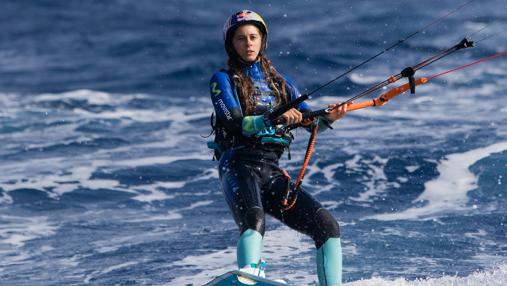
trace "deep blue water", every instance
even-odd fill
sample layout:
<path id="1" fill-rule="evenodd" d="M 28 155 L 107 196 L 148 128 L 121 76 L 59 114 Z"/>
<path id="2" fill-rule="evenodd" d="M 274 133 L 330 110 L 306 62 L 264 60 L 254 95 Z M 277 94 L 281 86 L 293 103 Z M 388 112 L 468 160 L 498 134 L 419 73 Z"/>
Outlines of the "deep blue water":
<path id="1" fill-rule="evenodd" d="M 250 1 L 242 3 L 187 1 L 3 1 L 0 5 L 0 242 L 0 285 L 201 285 L 218 274 L 235 268 L 235 246 L 238 233 L 219 187 L 216 166 L 202 136 L 210 133 L 209 116 L 212 110 L 208 93 L 208 79 L 225 64 L 221 30 L 227 15 L 245 7 L 262 13 L 270 29 L 268 54 L 279 71 L 292 77 L 302 91 L 313 89 L 457 7 L 462 1 L 357 1 Z M 504 57 L 438 78 L 418 88 L 417 94 L 400 96 L 384 107 L 351 112 L 331 130 L 319 135 L 316 149 L 303 186 L 327 207 L 341 224 L 344 258 L 344 280 L 351 285 L 507 285 L 507 85 L 507 63 Z M 316 108 L 345 99 L 454 44 L 486 26 L 472 37 L 477 40 L 496 35 L 479 43 L 477 47 L 454 54 L 418 72 L 418 76 L 429 76 L 505 50 L 507 18 L 507 2 L 493 0 L 473 3 L 317 94 L 309 103 Z M 284 277 L 296 285 L 316 285 L 313 242 L 270 219 L 263 250 L 268 263 L 267 277 Z M 291 149 L 293 159 L 281 162 L 295 177 L 302 161 L 308 135 L 300 130 Z"/>

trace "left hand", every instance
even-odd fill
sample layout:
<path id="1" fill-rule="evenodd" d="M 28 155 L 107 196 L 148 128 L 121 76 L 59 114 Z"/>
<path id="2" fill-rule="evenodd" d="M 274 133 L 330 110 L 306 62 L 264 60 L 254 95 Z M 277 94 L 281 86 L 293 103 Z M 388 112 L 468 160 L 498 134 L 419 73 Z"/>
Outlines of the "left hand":
<path id="1" fill-rule="evenodd" d="M 348 103 L 336 108 L 339 104 L 330 104 L 329 103 L 328 108 L 332 109 L 332 110 L 329 114 L 325 115 L 326 119 L 333 122 L 340 119 L 345 116 L 349 104 L 351 104 L 352 103 Z"/>
<path id="2" fill-rule="evenodd" d="M 281 117 L 284 123 L 288 125 L 293 124 L 297 124 L 301 122 L 303 118 L 301 112 L 294 108 L 291 108 L 291 109 L 284 113 Z"/>

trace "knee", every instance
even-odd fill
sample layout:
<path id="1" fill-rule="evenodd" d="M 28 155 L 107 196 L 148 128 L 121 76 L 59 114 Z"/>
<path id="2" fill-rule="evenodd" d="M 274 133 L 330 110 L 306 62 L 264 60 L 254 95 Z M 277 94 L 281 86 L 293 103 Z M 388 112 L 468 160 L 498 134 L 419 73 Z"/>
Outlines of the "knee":
<path id="1" fill-rule="evenodd" d="M 262 235 L 264 235 L 265 229 L 265 215 L 263 209 L 259 207 L 255 207 L 248 209 L 240 227 L 242 233 L 248 229 L 250 229 L 254 230 L 258 232 Z"/>
<path id="2" fill-rule="evenodd" d="M 338 222 L 334 219 L 330 212 L 325 209 L 321 208 L 317 212 L 315 216 L 315 221 L 317 228 L 318 226 L 317 232 L 314 238 L 317 248 L 320 248 L 330 237 L 339 238 L 340 236 L 340 231 Z"/>

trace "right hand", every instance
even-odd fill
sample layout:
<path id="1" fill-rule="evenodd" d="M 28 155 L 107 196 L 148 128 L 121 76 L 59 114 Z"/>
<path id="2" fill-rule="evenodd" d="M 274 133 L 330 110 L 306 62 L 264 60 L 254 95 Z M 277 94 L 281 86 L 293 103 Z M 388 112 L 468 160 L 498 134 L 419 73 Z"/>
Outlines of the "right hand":
<path id="1" fill-rule="evenodd" d="M 340 119 L 345 115 L 347 111 L 348 105 L 352 104 L 352 102 L 349 103 L 345 104 L 344 104 L 338 107 L 336 107 L 340 104 L 330 104 L 329 103 L 328 108 L 332 110 L 329 114 L 325 115 L 326 119 L 332 122 L 336 121 L 336 120 Z"/>

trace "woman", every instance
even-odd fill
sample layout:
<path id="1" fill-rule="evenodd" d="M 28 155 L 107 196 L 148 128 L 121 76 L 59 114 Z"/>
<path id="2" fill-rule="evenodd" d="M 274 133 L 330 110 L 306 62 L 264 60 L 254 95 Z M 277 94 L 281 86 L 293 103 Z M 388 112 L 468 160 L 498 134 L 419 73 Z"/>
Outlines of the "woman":
<path id="1" fill-rule="evenodd" d="M 302 123 L 302 112 L 311 111 L 305 102 L 286 112 L 280 117 L 284 124 L 275 125 L 263 116 L 265 112 L 298 97 L 300 93 L 292 81 L 279 74 L 265 55 L 268 31 L 267 27 L 261 16 L 252 11 L 244 10 L 234 14 L 227 19 L 223 31 L 226 51 L 228 55 L 228 69 L 215 73 L 210 80 L 211 97 L 217 117 L 215 140 L 219 162 L 219 177 L 227 202 L 240 231 L 240 235 L 237 248 L 237 263 L 241 271 L 263 275 L 263 263 L 261 259 L 262 240 L 265 232 L 265 213 L 269 214 L 295 230 L 310 236 L 315 242 L 317 250 L 317 268 L 320 285 L 341 285 L 341 248 L 338 223 L 327 210 L 309 194 L 301 189 L 297 190 L 298 196 L 293 206 L 289 209 L 282 203 L 288 189 L 294 186 L 286 172 L 279 167 L 278 161 L 284 151 L 292 142 L 292 136 L 283 126 Z M 346 105 L 312 123 L 319 124 L 319 131 L 326 129 L 331 123 L 343 117 L 346 111 Z"/>

